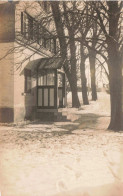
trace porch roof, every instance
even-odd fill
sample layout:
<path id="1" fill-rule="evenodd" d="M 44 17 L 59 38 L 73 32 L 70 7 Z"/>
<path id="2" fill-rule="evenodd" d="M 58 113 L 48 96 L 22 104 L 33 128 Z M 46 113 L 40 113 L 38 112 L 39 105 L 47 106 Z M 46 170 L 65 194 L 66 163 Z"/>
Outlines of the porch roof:
<path id="1" fill-rule="evenodd" d="M 33 70 L 31 71 L 34 72 L 38 69 L 60 69 L 62 66 L 63 62 L 61 57 L 53 57 L 48 58 L 42 58 L 31 61 L 30 60 L 24 68 L 28 69 L 29 69 Z M 22 74 L 24 74 L 24 69 L 23 69 L 21 73 Z"/>
<path id="2" fill-rule="evenodd" d="M 62 66 L 62 61 L 61 57 L 55 57 L 51 58 L 42 58 L 38 66 L 38 69 L 60 69 Z"/>

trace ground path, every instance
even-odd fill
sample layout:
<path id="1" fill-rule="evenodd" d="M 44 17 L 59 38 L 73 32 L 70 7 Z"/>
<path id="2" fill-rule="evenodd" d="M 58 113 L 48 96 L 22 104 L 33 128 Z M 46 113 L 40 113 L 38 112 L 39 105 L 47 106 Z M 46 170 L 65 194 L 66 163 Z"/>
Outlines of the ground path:
<path id="1" fill-rule="evenodd" d="M 99 93 L 99 99 L 96 103 L 92 101 L 89 106 L 82 106 L 79 110 L 70 108 L 67 109 L 67 113 L 73 122 L 38 123 L 35 123 L 24 126 L 20 124 L 14 127 L 1 125 L 0 130 L 0 189 L 3 196 L 47 196 L 58 195 L 63 196 L 67 195 L 78 196 L 90 196 L 91 192 L 86 191 L 82 193 L 84 187 L 95 187 L 114 183 L 116 181 L 121 183 L 123 179 L 123 171 L 121 159 L 123 143 L 123 132 L 117 132 L 107 131 L 106 129 L 109 123 L 110 117 L 109 95 L 104 93 Z M 113 196 L 120 196 L 119 192 L 115 194 L 113 190 Z M 97 196 L 102 196 L 100 192 Z M 70 100 L 70 96 L 68 96 L 68 100 Z M 117 190 L 119 191 L 119 186 Z"/>

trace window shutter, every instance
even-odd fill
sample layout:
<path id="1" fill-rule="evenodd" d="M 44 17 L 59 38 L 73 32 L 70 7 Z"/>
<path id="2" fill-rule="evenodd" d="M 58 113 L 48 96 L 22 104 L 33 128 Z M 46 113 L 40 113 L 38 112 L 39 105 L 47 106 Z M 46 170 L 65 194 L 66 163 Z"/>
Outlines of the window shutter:
<path id="1" fill-rule="evenodd" d="M 23 34 L 23 12 L 21 12 L 21 34 Z"/>

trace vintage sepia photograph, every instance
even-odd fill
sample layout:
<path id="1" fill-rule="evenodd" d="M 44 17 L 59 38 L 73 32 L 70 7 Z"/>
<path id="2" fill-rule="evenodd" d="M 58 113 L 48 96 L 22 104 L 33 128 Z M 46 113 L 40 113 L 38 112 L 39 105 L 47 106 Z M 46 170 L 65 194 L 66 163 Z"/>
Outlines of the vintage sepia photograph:
<path id="1" fill-rule="evenodd" d="M 123 0 L 118 0 L 46 0 L 0 0 L 0 196 L 123 196 Z"/>

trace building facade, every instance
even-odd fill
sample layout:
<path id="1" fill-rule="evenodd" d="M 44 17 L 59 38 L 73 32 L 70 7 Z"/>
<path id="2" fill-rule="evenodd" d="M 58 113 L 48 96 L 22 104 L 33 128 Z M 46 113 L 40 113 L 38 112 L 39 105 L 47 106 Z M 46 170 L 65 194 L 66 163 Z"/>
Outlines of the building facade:
<path id="1" fill-rule="evenodd" d="M 34 119 L 38 118 L 43 119 L 43 116 L 47 116 L 49 118 L 56 114 L 59 107 L 65 107 L 66 103 L 65 80 L 65 74 L 61 68 L 62 64 L 62 61 L 60 57 L 58 57 L 58 42 L 55 35 L 53 33 L 54 26 L 52 22 L 48 21 L 48 15 L 50 11 L 50 7 L 48 2 L 28 2 L 24 1 L 20 2 L 9 2 L 0 4 L 0 68 L 0 122 L 13 122 L 22 121 L 25 119 Z"/>

